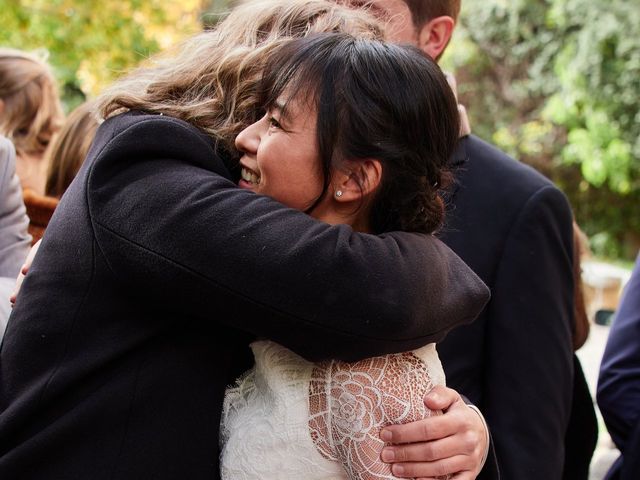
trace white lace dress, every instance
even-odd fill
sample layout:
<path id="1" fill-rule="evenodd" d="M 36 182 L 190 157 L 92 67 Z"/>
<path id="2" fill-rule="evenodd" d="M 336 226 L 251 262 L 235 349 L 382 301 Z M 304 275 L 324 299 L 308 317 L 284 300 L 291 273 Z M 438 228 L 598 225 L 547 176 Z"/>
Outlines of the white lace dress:
<path id="1" fill-rule="evenodd" d="M 412 352 L 376 357 L 353 363 L 330 361 L 315 364 L 307 361 L 284 347 L 269 341 L 258 341 L 251 344 L 256 366 L 237 381 L 236 386 L 227 389 L 221 426 L 221 475 L 223 480 L 260 479 L 303 479 L 307 480 L 344 479 L 380 480 L 397 478 L 391 474 L 390 466 L 381 462 L 379 457 L 384 444 L 379 438 L 380 429 L 386 425 L 410 422 L 435 414 L 424 407 L 423 396 L 434 386 L 445 382 L 444 374 L 434 343 Z"/>

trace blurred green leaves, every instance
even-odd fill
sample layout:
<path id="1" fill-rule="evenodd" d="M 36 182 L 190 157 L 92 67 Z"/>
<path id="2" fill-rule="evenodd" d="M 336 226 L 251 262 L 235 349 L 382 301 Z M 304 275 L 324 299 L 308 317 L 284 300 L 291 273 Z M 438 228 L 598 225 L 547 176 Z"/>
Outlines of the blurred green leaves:
<path id="1" fill-rule="evenodd" d="M 161 0 L 103 0 L 99 2 L 91 0 L 0 0 L 0 45 L 26 50 L 43 52 L 53 66 L 62 89 L 63 98 L 68 109 L 83 100 L 85 96 L 94 96 L 117 77 L 162 48 L 166 48 L 188 35 L 201 29 L 199 17 L 203 7 L 203 0 L 182 0 L 178 2 L 169 2 Z"/>
<path id="2" fill-rule="evenodd" d="M 569 196 L 580 224 L 598 240 L 593 246 L 599 253 L 633 258 L 640 246 L 640 0 L 464 0 L 460 29 L 456 34 L 447 62 L 458 72 L 459 91 L 471 115 L 472 128 L 477 134 L 494 142 L 510 154 L 536 167 L 559 184 Z"/>

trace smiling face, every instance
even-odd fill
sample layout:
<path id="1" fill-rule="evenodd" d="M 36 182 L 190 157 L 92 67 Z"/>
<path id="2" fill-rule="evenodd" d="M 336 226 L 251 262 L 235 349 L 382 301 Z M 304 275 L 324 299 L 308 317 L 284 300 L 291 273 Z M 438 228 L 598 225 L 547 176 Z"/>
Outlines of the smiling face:
<path id="1" fill-rule="evenodd" d="M 259 120 L 242 131 L 236 138 L 236 146 L 243 154 L 240 160 L 242 175 L 239 186 L 270 197 L 292 208 L 304 211 L 310 208 L 323 191 L 323 176 L 317 144 L 316 127 L 317 116 L 316 108 L 294 99 L 287 102 L 286 110 L 281 99 Z"/>

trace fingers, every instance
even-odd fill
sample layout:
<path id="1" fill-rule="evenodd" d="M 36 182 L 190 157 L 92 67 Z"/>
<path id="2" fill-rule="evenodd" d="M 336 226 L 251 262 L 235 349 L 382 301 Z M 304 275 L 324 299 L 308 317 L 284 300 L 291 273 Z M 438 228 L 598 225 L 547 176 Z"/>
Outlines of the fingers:
<path id="1" fill-rule="evenodd" d="M 481 469 L 487 444 L 487 434 L 485 425 L 480 415 L 464 403 L 458 393 L 454 390 L 441 386 L 433 389 L 425 398 L 425 405 L 432 410 L 442 410 L 443 414 L 407 424 L 387 426 L 381 432 L 382 441 L 392 444 L 384 448 L 381 454 L 382 461 L 393 464 L 392 471 L 398 478 L 434 478 L 452 480 L 472 480 Z"/>
<path id="2" fill-rule="evenodd" d="M 394 444 L 384 447 L 381 456 L 383 461 L 394 464 L 392 467 L 394 474 L 400 478 L 434 478 L 455 474 L 449 478 L 453 480 L 461 480 L 474 479 L 476 474 L 481 470 L 487 443 L 484 423 L 479 415 L 464 403 L 459 395 L 451 389 L 440 388 L 433 391 L 425 402 L 430 408 L 439 407 L 444 409 L 444 415 L 431 417 L 409 424 L 384 427 L 381 437 L 385 442 Z"/>
<path id="3" fill-rule="evenodd" d="M 39 248 L 42 240 L 38 240 L 31 248 L 25 261 L 16 280 L 14 290 L 10 297 L 10 302 L 12 306 L 15 306 L 16 299 L 19 292 L 24 279 L 28 272 Z"/>
<path id="4" fill-rule="evenodd" d="M 455 474 L 437 477 L 416 477 L 416 480 L 474 480 L 478 477 L 476 475 L 470 472 L 461 472 Z"/>
<path id="5" fill-rule="evenodd" d="M 462 400 L 459 394 L 454 390 L 441 385 L 438 385 L 431 390 L 425 397 L 424 402 L 426 407 L 432 410 L 447 410 L 453 406 L 457 402 Z"/>
<path id="6" fill-rule="evenodd" d="M 382 460 L 389 463 L 418 462 L 432 462 L 443 459 L 459 456 L 466 456 L 470 457 L 476 454 L 476 450 L 479 442 L 476 432 L 470 431 L 463 434 L 448 437 L 440 440 L 428 442 L 389 446 L 385 447 L 381 454 Z"/>
<path id="7" fill-rule="evenodd" d="M 14 289 L 9 299 L 12 306 L 13 308 L 15 305 L 16 299 L 20 289 L 23 281 L 25 277 L 25 274 L 21 272 L 18 276 L 15 284 Z"/>
<path id="8" fill-rule="evenodd" d="M 381 434 L 381 439 L 388 443 L 398 444 L 422 442 L 438 439 L 452 435 L 455 431 L 455 426 L 452 426 L 449 421 L 442 416 L 438 416 L 407 424 L 401 425 L 394 425 L 385 427 Z"/>
<path id="9" fill-rule="evenodd" d="M 477 415 L 463 404 L 461 409 L 450 409 L 443 415 L 431 417 L 418 421 L 402 425 L 393 425 L 385 427 L 381 433 L 381 439 L 387 443 L 399 444 L 421 442 L 441 439 L 458 433 L 472 430 L 476 430 L 475 423 Z"/>
<path id="10" fill-rule="evenodd" d="M 470 479 L 475 478 L 472 472 L 468 471 L 469 463 L 469 459 L 465 456 L 461 455 L 433 462 L 424 462 L 400 463 L 392 465 L 392 472 L 394 476 L 401 478 L 432 478 L 441 480 L 448 475 L 453 475 L 448 478 L 464 479 L 463 474 L 468 474 Z"/>

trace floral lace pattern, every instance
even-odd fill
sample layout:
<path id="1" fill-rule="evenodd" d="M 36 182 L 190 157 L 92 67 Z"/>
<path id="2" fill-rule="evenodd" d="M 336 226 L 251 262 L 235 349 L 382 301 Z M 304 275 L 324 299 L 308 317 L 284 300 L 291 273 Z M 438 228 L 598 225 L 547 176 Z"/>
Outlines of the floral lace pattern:
<path id="1" fill-rule="evenodd" d="M 221 476 L 223 480 L 299 480 L 393 479 L 389 466 L 380 461 L 380 452 L 384 445 L 379 438 L 380 429 L 387 424 L 410 422 L 435 414 L 424 407 L 423 396 L 434 385 L 444 383 L 444 374 L 434 345 L 428 345 L 414 352 L 377 357 L 354 363 L 332 362 L 313 364 L 274 342 L 259 341 L 252 344 L 256 365 L 226 391 L 221 427 Z"/>
<path id="2" fill-rule="evenodd" d="M 353 363 L 331 361 L 318 364 L 313 370 L 309 387 L 309 430 L 315 445 L 325 458 L 342 463 L 350 479 L 374 480 L 393 479 L 390 466 L 380 461 L 380 453 L 385 443 L 378 437 L 383 426 L 412 422 L 442 412 L 435 412 L 424 407 L 423 397 L 433 386 L 427 363 L 412 352 L 371 358 Z M 441 368 L 436 354 L 437 366 Z"/>
<path id="3" fill-rule="evenodd" d="M 255 366 L 236 381 L 236 385 L 226 389 L 220 432 L 220 471 L 222 480 L 321 480 L 346 480 L 341 465 L 326 459 L 315 450 L 307 428 L 308 414 L 308 387 L 313 364 L 274 342 L 260 341 L 251 345 L 255 359 Z"/>

